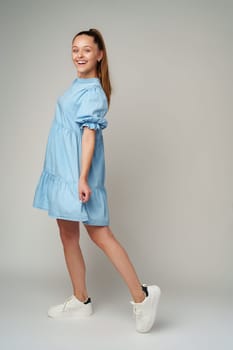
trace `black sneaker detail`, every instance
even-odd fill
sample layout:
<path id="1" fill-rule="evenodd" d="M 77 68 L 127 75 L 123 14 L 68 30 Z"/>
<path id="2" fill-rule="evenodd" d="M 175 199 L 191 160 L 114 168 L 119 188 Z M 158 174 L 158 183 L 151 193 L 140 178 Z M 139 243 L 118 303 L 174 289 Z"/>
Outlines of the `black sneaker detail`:
<path id="1" fill-rule="evenodd" d="M 147 286 L 143 286 L 142 284 L 141 288 L 142 286 L 142 289 L 146 295 L 147 298 L 148 296 L 149 295 Z"/>
<path id="2" fill-rule="evenodd" d="M 91 298 L 89 296 L 88 298 L 84 303 L 84 304 L 88 304 L 91 303 Z"/>

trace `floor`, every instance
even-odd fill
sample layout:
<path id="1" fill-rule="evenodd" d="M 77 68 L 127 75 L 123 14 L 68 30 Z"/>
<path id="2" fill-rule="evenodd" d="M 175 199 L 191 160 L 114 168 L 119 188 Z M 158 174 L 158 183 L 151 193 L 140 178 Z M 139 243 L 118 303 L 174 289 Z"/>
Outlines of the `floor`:
<path id="1" fill-rule="evenodd" d="M 113 291 L 104 296 L 96 294 L 93 303 L 95 313 L 89 319 L 74 321 L 55 320 L 47 317 L 47 307 L 62 302 L 70 294 L 70 285 L 60 289 L 60 282 L 55 279 L 46 280 L 46 276 L 39 278 L 16 276 L 9 278 L 9 274 L 7 278 L 2 277 L 1 295 L 0 342 L 0 348 L 5 350 L 20 349 L 46 350 L 61 349 L 68 350 L 72 349 L 119 350 L 135 349 L 158 350 L 190 350 L 194 349 L 233 350 L 233 337 L 232 333 L 233 317 L 233 300 L 231 296 L 221 295 L 211 295 L 204 292 L 193 295 L 189 293 L 174 293 L 162 291 L 156 322 L 150 333 L 144 334 L 137 333 L 134 328 L 132 306 L 124 294 L 120 295 Z"/>

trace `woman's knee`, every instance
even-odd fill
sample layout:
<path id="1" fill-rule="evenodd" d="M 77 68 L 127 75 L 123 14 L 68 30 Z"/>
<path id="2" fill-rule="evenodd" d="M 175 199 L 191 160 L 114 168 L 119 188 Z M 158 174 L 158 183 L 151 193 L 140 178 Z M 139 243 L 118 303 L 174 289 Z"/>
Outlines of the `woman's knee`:
<path id="1" fill-rule="evenodd" d="M 80 241 L 79 240 L 79 222 L 71 221 L 61 219 L 57 219 L 56 218 L 59 229 L 60 236 L 63 244 L 67 244 Z"/>
<path id="2" fill-rule="evenodd" d="M 98 247 L 104 250 L 109 244 L 115 240 L 115 238 L 112 232 L 108 226 L 91 226 L 85 225 L 90 238 Z"/>

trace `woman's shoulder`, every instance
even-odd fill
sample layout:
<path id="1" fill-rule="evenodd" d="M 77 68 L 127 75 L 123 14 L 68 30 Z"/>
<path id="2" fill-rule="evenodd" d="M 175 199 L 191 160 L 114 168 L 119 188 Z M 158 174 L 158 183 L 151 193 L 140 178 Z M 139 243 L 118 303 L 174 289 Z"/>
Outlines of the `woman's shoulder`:
<path id="1" fill-rule="evenodd" d="M 107 98 L 102 86 L 100 82 L 97 81 L 97 82 L 90 84 L 86 84 L 86 86 L 83 86 L 80 91 L 81 98 L 86 100 L 93 101 L 99 101 L 99 103 L 107 104 Z"/>

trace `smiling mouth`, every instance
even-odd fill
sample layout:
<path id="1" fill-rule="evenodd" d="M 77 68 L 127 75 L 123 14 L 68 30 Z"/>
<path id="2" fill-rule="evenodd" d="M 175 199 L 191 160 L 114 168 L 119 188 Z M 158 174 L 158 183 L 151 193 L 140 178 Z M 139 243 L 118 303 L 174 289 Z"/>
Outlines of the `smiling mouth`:
<path id="1" fill-rule="evenodd" d="M 78 63 L 76 64 L 83 65 L 87 63 L 87 61 L 84 61 L 80 60 L 81 61 L 75 61 Z"/>

